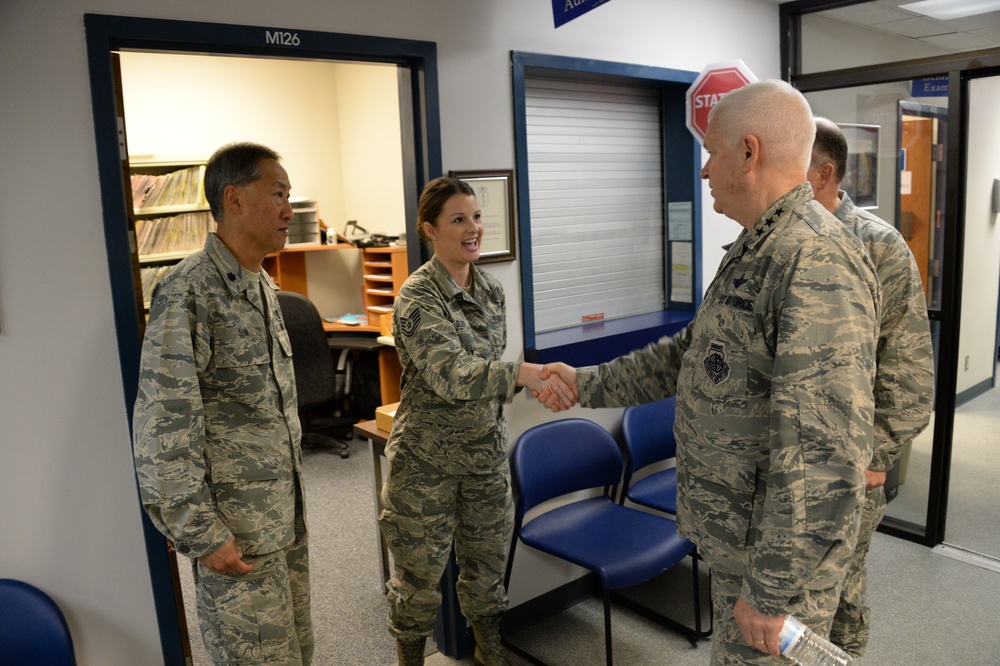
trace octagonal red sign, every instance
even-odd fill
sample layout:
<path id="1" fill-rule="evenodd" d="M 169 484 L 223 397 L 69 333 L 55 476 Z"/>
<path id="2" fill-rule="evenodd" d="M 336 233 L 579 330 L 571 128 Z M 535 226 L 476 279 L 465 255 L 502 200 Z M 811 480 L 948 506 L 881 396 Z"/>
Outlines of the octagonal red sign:
<path id="1" fill-rule="evenodd" d="M 707 130 L 709 112 L 724 95 L 731 91 L 757 81 L 755 77 L 741 60 L 710 65 L 706 67 L 689 88 L 686 94 L 686 119 L 687 127 L 699 141 L 703 141 Z"/>

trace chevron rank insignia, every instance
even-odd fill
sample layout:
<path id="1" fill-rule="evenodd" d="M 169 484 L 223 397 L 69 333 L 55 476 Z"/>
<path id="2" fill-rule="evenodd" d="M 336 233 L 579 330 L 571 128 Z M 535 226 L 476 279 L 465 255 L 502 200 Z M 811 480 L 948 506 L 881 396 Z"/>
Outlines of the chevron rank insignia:
<path id="1" fill-rule="evenodd" d="M 400 317 L 400 332 L 405 337 L 411 337 L 416 331 L 420 324 L 421 317 L 419 308 L 415 308 L 407 315 Z"/>

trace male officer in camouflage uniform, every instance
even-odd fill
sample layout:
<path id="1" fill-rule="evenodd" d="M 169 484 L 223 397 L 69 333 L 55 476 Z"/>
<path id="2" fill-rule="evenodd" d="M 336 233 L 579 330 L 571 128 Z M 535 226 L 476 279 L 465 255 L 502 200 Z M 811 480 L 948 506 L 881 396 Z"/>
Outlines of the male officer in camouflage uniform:
<path id="1" fill-rule="evenodd" d="M 933 352 L 923 286 L 915 260 L 905 241 L 895 228 L 867 211 L 857 208 L 846 192 L 838 189 L 845 175 L 848 149 L 846 138 L 838 126 L 828 119 L 816 118 L 817 131 L 808 176 L 816 199 L 862 241 L 875 266 L 882 291 L 881 323 L 877 349 L 877 366 L 875 384 L 875 434 L 873 459 L 865 473 L 866 490 L 857 547 L 844 586 L 831 633 L 831 640 L 856 657 L 863 655 L 868 640 L 870 611 L 867 595 L 866 559 L 872 536 L 885 514 L 886 500 L 884 485 L 887 471 L 898 461 L 903 446 L 917 436 L 929 422 L 933 398 Z"/>
<path id="2" fill-rule="evenodd" d="M 219 230 L 208 236 L 204 249 L 182 260 L 155 288 L 142 352 L 138 392 L 134 413 L 134 452 L 142 502 L 152 522 L 181 553 L 193 559 L 198 614 L 206 647 L 215 664 L 310 664 L 313 646 L 309 599 L 308 561 L 300 446 L 301 432 L 289 342 L 270 277 L 260 267 L 265 255 L 284 247 L 292 214 L 288 198 L 290 182 L 276 152 L 253 143 L 225 145 L 208 160 L 205 176 L 206 195 Z"/>
<path id="3" fill-rule="evenodd" d="M 710 156 L 701 173 L 712 189 L 715 210 L 739 222 L 745 229 L 730 247 L 694 321 L 679 333 L 621 358 L 576 372 L 580 404 L 591 407 L 635 405 L 675 394 L 680 531 L 698 545 L 713 573 L 714 622 L 712 664 L 780 664 L 778 636 L 785 613 L 794 615 L 820 634 L 828 634 L 855 541 L 872 438 L 875 347 L 878 325 L 879 289 L 872 266 L 858 240 L 815 201 L 805 176 L 815 131 L 811 112 L 803 96 L 783 81 L 761 81 L 728 94 L 712 110 L 704 144 Z M 573 369 L 557 363 L 553 369 L 572 382 Z"/>

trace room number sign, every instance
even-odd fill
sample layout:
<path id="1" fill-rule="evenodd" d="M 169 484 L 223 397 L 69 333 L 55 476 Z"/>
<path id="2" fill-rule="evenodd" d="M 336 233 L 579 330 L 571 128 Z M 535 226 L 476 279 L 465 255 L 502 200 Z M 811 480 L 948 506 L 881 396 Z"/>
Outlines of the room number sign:
<path id="1" fill-rule="evenodd" d="M 266 44 L 276 44 L 284 46 L 299 46 L 301 42 L 298 34 L 286 31 L 275 30 L 271 31 L 269 30 L 265 32 L 266 38 Z"/>

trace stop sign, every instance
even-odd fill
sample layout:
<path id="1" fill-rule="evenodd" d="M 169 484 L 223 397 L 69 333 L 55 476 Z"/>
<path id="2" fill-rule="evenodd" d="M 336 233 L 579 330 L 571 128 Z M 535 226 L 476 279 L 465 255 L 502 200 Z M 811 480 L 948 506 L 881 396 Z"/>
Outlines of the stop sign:
<path id="1" fill-rule="evenodd" d="M 757 81 L 755 77 L 741 60 L 722 63 L 716 63 L 705 68 L 689 88 L 686 94 L 686 125 L 699 141 L 703 141 L 707 132 L 709 112 L 724 95 L 731 91 Z"/>

